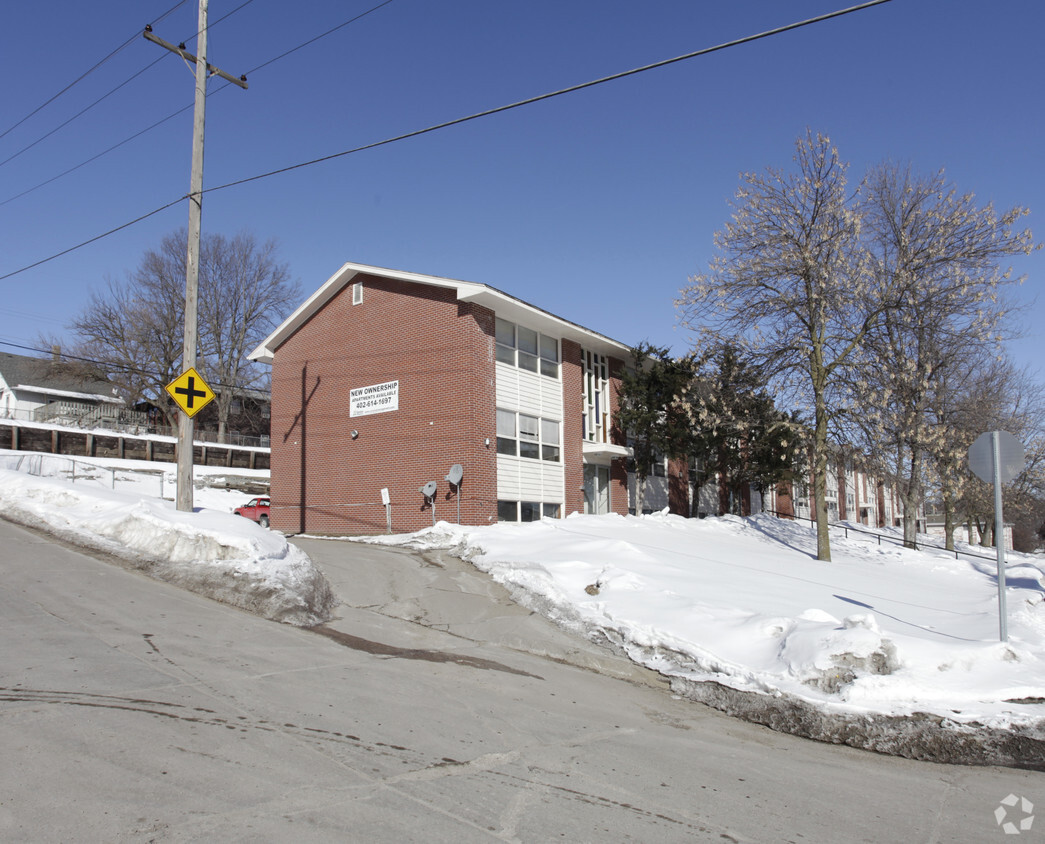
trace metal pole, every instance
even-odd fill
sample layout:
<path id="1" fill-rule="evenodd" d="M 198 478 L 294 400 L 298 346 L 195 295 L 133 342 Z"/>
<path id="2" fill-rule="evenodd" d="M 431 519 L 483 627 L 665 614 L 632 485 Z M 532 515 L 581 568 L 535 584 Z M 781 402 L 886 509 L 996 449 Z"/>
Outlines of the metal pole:
<path id="1" fill-rule="evenodd" d="M 196 365 L 198 337 L 198 287 L 201 222 L 207 68 L 207 22 L 208 0 L 199 0 L 199 6 L 193 137 L 190 185 L 184 335 L 182 365 L 183 372 Z M 179 417 L 177 452 L 177 510 L 193 511 L 193 446 L 194 420 L 183 412 Z"/>
<path id="2" fill-rule="evenodd" d="M 999 610 L 999 629 L 1000 641 L 1007 642 L 1006 580 L 1005 561 L 1005 548 L 1002 491 L 999 431 L 992 431 L 991 436 L 991 441 L 993 456 L 993 470 L 995 517 L 995 540 L 997 556 L 998 602 Z"/>

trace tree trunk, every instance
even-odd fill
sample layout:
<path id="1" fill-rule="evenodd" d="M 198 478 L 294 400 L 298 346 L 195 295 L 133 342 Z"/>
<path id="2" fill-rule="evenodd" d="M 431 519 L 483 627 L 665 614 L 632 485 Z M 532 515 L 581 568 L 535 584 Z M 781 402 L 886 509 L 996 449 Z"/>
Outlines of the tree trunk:
<path id="1" fill-rule="evenodd" d="M 917 548 L 917 510 L 920 502 L 919 487 L 919 478 L 921 458 L 916 449 L 912 449 L 909 472 L 907 482 L 901 486 L 900 492 L 901 502 L 903 506 L 903 542 L 905 548 Z"/>
<path id="2" fill-rule="evenodd" d="M 953 500 L 949 494 L 944 494 L 943 507 L 945 539 L 945 546 L 948 551 L 955 551 L 954 537 L 955 523 L 955 509 Z"/>
<path id="3" fill-rule="evenodd" d="M 636 470 L 635 477 L 635 500 L 634 504 L 636 516 L 642 516 L 644 507 L 644 489 L 646 481 L 646 475 L 641 474 Z"/>
<path id="4" fill-rule="evenodd" d="M 817 534 L 817 559 L 821 561 L 831 561 L 829 526 L 826 495 L 828 454 L 828 417 L 825 400 L 822 390 L 817 389 L 814 380 L 814 389 L 816 393 L 815 406 L 815 423 L 813 453 L 813 488 Z"/>

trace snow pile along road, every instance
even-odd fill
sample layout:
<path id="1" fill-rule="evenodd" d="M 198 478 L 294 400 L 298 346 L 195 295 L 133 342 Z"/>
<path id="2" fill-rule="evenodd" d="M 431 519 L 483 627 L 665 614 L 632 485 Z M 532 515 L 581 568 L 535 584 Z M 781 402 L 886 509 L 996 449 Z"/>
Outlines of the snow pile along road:
<path id="1" fill-rule="evenodd" d="M 116 555 L 149 575 L 269 619 L 307 627 L 329 619 L 337 601 L 325 576 L 316 568 L 306 554 L 279 535 L 231 513 L 202 509 L 190 513 L 178 511 L 172 502 L 51 479 L 0 469 L 0 511 L 10 520 L 46 530 L 72 543 Z"/>
<path id="2" fill-rule="evenodd" d="M 591 516 L 474 528 L 443 523 L 413 535 L 366 540 L 448 551 L 467 559 L 513 590 L 516 599 L 595 640 L 610 642 L 638 662 L 671 677 L 676 691 L 787 732 L 922 758 L 1045 765 L 1045 559 L 1010 553 L 1007 590 L 1009 642 L 999 642 L 996 566 L 989 549 L 972 549 L 980 558 L 932 550 L 915 551 L 868 536 L 848 538 L 832 530 L 832 562 L 817 561 L 815 532 L 808 526 L 767 516 L 688 519 L 661 514 L 647 517 Z"/>

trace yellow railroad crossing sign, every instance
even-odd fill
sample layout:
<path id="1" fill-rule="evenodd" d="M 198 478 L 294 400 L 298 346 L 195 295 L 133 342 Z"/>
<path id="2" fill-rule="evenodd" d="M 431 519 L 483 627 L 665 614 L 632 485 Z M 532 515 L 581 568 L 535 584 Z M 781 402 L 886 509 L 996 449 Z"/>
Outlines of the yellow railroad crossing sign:
<path id="1" fill-rule="evenodd" d="M 194 416 L 215 398 L 215 394 L 195 369 L 191 367 L 164 388 L 173 400 L 190 418 Z"/>

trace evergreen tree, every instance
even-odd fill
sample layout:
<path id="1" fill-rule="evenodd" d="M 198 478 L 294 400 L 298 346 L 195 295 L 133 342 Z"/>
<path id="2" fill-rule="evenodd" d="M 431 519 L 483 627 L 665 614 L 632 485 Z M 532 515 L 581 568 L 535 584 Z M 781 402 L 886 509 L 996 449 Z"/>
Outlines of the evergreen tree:
<path id="1" fill-rule="evenodd" d="M 802 429 L 796 418 L 777 409 L 758 371 L 751 362 L 742 358 L 737 348 L 727 344 L 708 356 L 689 394 L 689 411 L 693 426 L 692 443 L 695 454 L 703 458 L 705 471 L 720 478 L 720 514 L 737 508 L 728 504 L 739 500 L 745 487 L 753 486 L 762 494 L 780 482 L 793 479 L 795 465 L 802 448 Z"/>
<path id="2" fill-rule="evenodd" d="M 634 508 L 637 515 L 643 511 L 645 486 L 654 458 L 662 456 L 673 458 L 685 456 L 689 452 L 691 428 L 684 395 L 693 375 L 692 364 L 689 358 L 673 359 L 668 350 L 644 342 L 633 350 L 633 366 L 622 374 L 617 417 L 619 424 L 627 433 L 634 449 L 636 488 Z"/>

